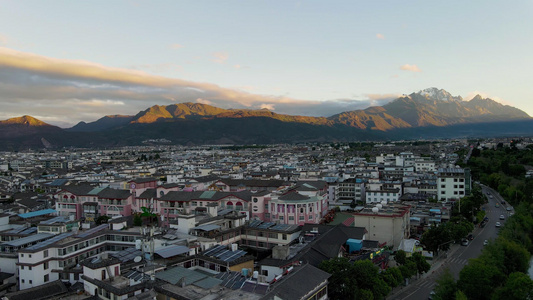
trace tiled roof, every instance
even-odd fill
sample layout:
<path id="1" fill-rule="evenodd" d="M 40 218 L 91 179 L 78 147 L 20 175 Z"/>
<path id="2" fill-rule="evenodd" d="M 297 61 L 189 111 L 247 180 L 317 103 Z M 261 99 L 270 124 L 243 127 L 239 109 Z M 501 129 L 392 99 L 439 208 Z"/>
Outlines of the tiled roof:
<path id="1" fill-rule="evenodd" d="M 278 283 L 276 283 L 271 286 L 271 291 L 263 299 L 271 299 L 275 298 L 286 299 L 303 299 L 310 294 L 309 293 L 322 285 L 332 275 L 320 269 L 309 264 L 306 264 L 299 267 L 294 267 L 293 273 L 289 273 L 285 278 Z"/>
<path id="2" fill-rule="evenodd" d="M 129 190 L 121 190 L 109 188 L 106 188 L 97 194 L 100 198 L 115 199 L 127 199 L 131 194 Z"/>
<path id="3" fill-rule="evenodd" d="M 62 187 L 62 190 L 65 191 L 69 192 L 75 195 L 88 195 L 88 194 L 94 187 L 90 185 L 67 185 Z"/>
<path id="4" fill-rule="evenodd" d="M 297 192 L 292 192 L 285 195 L 279 197 L 279 200 L 307 200 L 311 198 L 308 196 L 303 195 Z"/>

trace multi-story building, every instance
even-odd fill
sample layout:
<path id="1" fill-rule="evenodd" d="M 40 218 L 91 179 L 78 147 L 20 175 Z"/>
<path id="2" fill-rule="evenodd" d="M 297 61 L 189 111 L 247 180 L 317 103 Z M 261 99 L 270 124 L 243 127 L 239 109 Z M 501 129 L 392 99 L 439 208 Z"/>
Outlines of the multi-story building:
<path id="1" fill-rule="evenodd" d="M 368 239 L 377 240 L 380 244 L 384 244 L 398 248 L 402 239 L 409 238 L 410 234 L 410 206 L 399 204 L 379 204 L 374 207 L 368 207 L 359 212 L 353 214 L 354 221 L 353 223 L 355 227 L 361 227 L 366 228 Z"/>
<path id="2" fill-rule="evenodd" d="M 135 241 L 140 238 L 140 233 L 123 231 L 112 231 L 108 229 L 108 224 L 104 224 L 80 233 L 69 232 L 56 235 L 45 240 L 28 247 L 18 250 L 18 260 L 17 265 L 19 277 L 19 287 L 21 290 L 41 285 L 56 280 L 68 281 L 72 283 L 78 282 L 80 279 L 81 270 L 77 265 L 84 259 L 106 251 L 119 251 L 129 247 L 135 246 Z"/>
<path id="3" fill-rule="evenodd" d="M 456 168 L 439 168 L 437 175 L 437 194 L 438 200 L 443 201 L 447 201 L 460 199 L 466 195 L 466 184 L 465 173 L 464 169 Z"/>

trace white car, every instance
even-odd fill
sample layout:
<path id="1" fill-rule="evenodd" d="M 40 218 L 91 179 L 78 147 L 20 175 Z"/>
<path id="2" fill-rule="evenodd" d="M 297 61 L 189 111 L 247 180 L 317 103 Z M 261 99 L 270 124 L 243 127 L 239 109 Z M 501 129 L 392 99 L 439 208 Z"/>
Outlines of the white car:
<path id="1" fill-rule="evenodd" d="M 501 225 L 501 223 L 500 222 L 496 222 L 495 225 L 496 227 L 500 227 Z"/>
<path id="2" fill-rule="evenodd" d="M 484 240 L 483 244 L 484 246 L 488 245 L 488 240 Z"/>

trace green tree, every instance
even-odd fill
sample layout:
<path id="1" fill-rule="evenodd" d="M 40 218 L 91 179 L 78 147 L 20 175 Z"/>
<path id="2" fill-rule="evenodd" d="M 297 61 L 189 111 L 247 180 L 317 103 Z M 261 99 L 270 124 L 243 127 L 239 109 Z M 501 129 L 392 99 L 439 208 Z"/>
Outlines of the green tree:
<path id="1" fill-rule="evenodd" d="M 455 299 L 457 291 L 457 285 L 453 276 L 448 268 L 444 272 L 436 281 L 437 284 L 434 290 L 435 294 L 433 297 L 434 300 L 451 300 Z"/>
<path id="2" fill-rule="evenodd" d="M 521 272 L 516 272 L 510 274 L 504 285 L 496 290 L 491 299 L 497 300 L 501 299 L 514 300 L 531 299 L 533 296 L 533 282 L 529 276 Z"/>
<path id="3" fill-rule="evenodd" d="M 95 221 L 96 225 L 99 225 L 107 223 L 109 219 L 110 219 L 112 218 L 106 215 L 102 215 L 104 216 L 99 216 Z"/>
<path id="4" fill-rule="evenodd" d="M 401 272 L 398 267 L 391 267 L 380 273 L 384 281 L 392 288 L 393 288 L 399 285 L 403 282 L 403 277 Z"/>
<path id="5" fill-rule="evenodd" d="M 407 255 L 405 251 L 403 250 L 398 250 L 395 255 L 394 258 L 396 262 L 400 265 L 404 265 L 407 261 Z"/>
<path id="6" fill-rule="evenodd" d="M 382 299 L 390 292 L 390 288 L 382 278 L 379 274 L 378 269 L 370 260 L 363 260 L 359 261 L 355 261 L 353 264 L 353 271 L 352 276 L 356 277 L 357 287 L 358 289 L 371 291 L 373 295 L 373 299 Z"/>
<path id="7" fill-rule="evenodd" d="M 417 272 L 420 274 L 428 272 L 430 270 L 431 266 L 427 261 L 422 255 L 422 254 L 418 252 L 414 252 L 411 257 L 407 258 L 412 261 L 416 264 Z"/>
<path id="8" fill-rule="evenodd" d="M 133 220 L 133 225 L 136 226 L 142 226 L 142 218 L 140 214 L 138 213 L 134 215 Z"/>
<path id="9" fill-rule="evenodd" d="M 471 259 L 468 264 L 461 270 L 458 282 L 457 283 L 459 289 L 464 292 L 468 299 L 478 299 L 480 300 L 489 299 L 494 290 L 505 278 L 501 271 L 494 265 L 488 265 L 479 259 Z"/>
<path id="10" fill-rule="evenodd" d="M 357 284 L 355 276 L 353 276 L 353 266 L 346 257 L 339 257 L 328 260 L 324 260 L 319 264 L 319 268 L 330 274 L 328 291 L 331 299 L 354 299 L 357 293 Z"/>

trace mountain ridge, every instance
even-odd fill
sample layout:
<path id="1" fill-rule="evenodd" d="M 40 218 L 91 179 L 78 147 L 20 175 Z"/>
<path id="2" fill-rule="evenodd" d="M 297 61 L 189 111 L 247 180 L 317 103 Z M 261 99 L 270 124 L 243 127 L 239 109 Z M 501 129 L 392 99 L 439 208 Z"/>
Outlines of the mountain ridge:
<path id="1" fill-rule="evenodd" d="M 108 115 L 90 123 L 80 122 L 71 128 L 63 129 L 45 123 L 30 116 L 26 116 L 0 121 L 0 138 L 14 148 L 19 144 L 39 146 L 43 138 L 55 145 L 72 145 L 79 146 L 104 145 L 113 146 L 142 144 L 143 141 L 161 138 L 180 144 L 233 143 L 320 142 L 320 141 L 360 139 L 394 139 L 425 136 L 431 136 L 431 132 L 443 136 L 458 134 L 485 134 L 479 128 L 485 127 L 500 133 L 507 125 L 515 132 L 525 132 L 533 119 L 526 113 L 518 109 L 478 95 L 469 101 L 436 88 L 430 88 L 411 94 L 402 96 L 382 106 L 375 106 L 360 110 L 347 111 L 327 117 L 315 117 L 281 114 L 265 109 L 225 109 L 205 104 L 188 102 L 168 105 L 154 105 L 134 115 Z M 521 129 L 510 123 L 525 121 L 526 128 Z M 474 130 L 463 129 L 478 123 Z M 450 134 L 446 133 L 446 128 L 450 128 Z M 501 125 L 493 126 L 497 122 Z"/>

